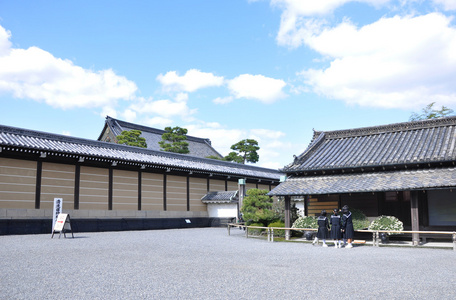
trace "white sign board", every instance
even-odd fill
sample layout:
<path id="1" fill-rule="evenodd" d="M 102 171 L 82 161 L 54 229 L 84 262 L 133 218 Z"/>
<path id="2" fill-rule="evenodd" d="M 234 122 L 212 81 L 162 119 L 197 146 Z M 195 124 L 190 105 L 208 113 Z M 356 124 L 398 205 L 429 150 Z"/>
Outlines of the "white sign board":
<path id="1" fill-rule="evenodd" d="M 73 239 L 74 237 L 73 232 L 71 228 L 71 223 L 69 214 L 59 214 L 56 221 L 55 226 L 54 226 L 51 238 L 53 237 L 56 232 L 60 232 L 59 239 L 62 232 L 63 232 L 65 237 L 66 237 L 66 231 L 71 231 Z"/>
<path id="2" fill-rule="evenodd" d="M 55 227 L 55 224 L 57 220 L 58 215 L 62 213 L 63 199 L 61 198 L 54 198 L 53 218 L 52 229 Z"/>

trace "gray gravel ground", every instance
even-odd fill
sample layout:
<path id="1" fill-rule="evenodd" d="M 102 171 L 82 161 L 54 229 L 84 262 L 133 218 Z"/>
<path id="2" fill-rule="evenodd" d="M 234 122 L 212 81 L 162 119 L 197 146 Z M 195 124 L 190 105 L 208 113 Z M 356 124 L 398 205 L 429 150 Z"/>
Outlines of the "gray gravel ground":
<path id="1" fill-rule="evenodd" d="M 366 246 L 358 246 L 352 249 L 325 248 L 303 243 L 277 242 L 269 243 L 265 239 L 244 238 L 244 231 L 232 229 L 229 237 L 226 228 L 205 228 L 145 231 L 93 233 L 76 233 L 74 239 L 53 237 L 49 235 L 0 236 L 0 299 L 326 299 L 456 299 L 456 252 L 451 250 L 399 248 L 377 248 Z"/>

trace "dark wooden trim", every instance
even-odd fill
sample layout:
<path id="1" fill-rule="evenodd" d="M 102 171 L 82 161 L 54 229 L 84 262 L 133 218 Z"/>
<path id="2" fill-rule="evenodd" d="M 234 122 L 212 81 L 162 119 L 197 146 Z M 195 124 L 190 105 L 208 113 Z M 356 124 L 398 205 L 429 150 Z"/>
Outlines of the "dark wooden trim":
<path id="1" fill-rule="evenodd" d="M 307 216 L 308 216 L 308 205 L 309 197 L 310 196 L 306 195 L 304 197 L 304 215 Z M 339 199 L 339 208 L 340 206 L 340 197 Z"/>
<path id="2" fill-rule="evenodd" d="M 80 165 L 78 164 L 76 165 L 75 166 L 75 175 L 74 194 L 74 209 L 77 210 L 79 209 L 79 204 L 80 186 Z"/>
<path id="3" fill-rule="evenodd" d="M 228 191 L 228 180 L 226 177 L 225 182 L 225 191 Z"/>
<path id="4" fill-rule="evenodd" d="M 142 207 L 142 172 L 140 171 L 138 171 L 138 210 L 141 211 Z"/>
<path id="5" fill-rule="evenodd" d="M 109 179 L 108 198 L 108 210 L 112 210 L 113 208 L 113 169 L 111 168 L 109 168 Z"/>
<path id="6" fill-rule="evenodd" d="M 187 198 L 187 211 L 190 211 L 190 176 L 187 176 L 186 184 L 187 192 L 186 190 Z"/>
<path id="7" fill-rule="evenodd" d="M 207 177 L 207 192 L 211 191 L 210 190 L 210 179 L 211 178 Z"/>
<path id="8" fill-rule="evenodd" d="M 40 160 L 37 161 L 36 179 L 36 183 L 35 200 L 35 209 L 40 209 L 40 204 L 41 188 L 42 170 L 42 161 Z"/>
<path id="9" fill-rule="evenodd" d="M 163 174 L 163 210 L 166 211 L 167 209 L 167 175 L 165 174 Z"/>

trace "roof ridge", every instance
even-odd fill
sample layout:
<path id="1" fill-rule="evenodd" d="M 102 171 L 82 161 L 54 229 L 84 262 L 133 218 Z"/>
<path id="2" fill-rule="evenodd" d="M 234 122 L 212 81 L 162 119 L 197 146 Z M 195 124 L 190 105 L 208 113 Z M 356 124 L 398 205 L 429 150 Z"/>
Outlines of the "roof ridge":
<path id="1" fill-rule="evenodd" d="M 314 138 L 322 132 L 324 132 L 326 136 L 326 139 L 342 138 L 346 137 L 361 136 L 377 134 L 389 132 L 406 131 L 413 130 L 436 127 L 451 125 L 456 125 L 456 115 L 451 117 L 445 117 L 433 119 L 395 123 L 384 125 L 364 127 L 357 128 L 351 129 L 339 130 L 331 131 L 314 131 Z"/>
<path id="2" fill-rule="evenodd" d="M 125 121 L 110 117 L 111 116 L 106 116 L 107 121 L 113 121 L 117 122 L 118 125 L 122 127 L 132 127 L 133 129 L 137 129 L 142 131 L 144 132 L 148 132 L 162 135 L 162 134 L 166 132 L 165 130 L 138 124 Z M 188 140 L 196 141 L 204 143 L 211 145 L 210 139 L 186 135 Z"/>

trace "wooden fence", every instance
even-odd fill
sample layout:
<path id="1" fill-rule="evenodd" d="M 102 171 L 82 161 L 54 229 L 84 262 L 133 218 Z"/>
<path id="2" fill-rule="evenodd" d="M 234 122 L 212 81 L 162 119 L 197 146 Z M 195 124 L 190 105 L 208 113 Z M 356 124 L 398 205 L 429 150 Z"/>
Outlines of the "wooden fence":
<path id="1" fill-rule="evenodd" d="M 456 232 L 440 231 L 403 231 L 381 230 L 354 230 L 357 232 L 371 233 L 373 238 L 372 239 L 372 243 L 374 247 L 380 247 L 380 233 L 411 234 L 425 234 L 426 236 L 441 235 L 445 235 L 452 240 L 453 250 L 456 251 Z M 283 231 L 287 230 L 292 231 L 317 231 L 317 229 L 311 228 L 293 228 L 271 227 L 248 226 L 244 224 L 234 223 L 230 223 L 227 224 L 228 234 L 229 236 L 231 227 L 236 227 L 245 230 L 245 235 L 247 239 L 249 236 L 249 229 L 260 229 L 266 231 L 267 237 L 268 242 L 274 242 L 274 230 L 279 230 Z"/>

